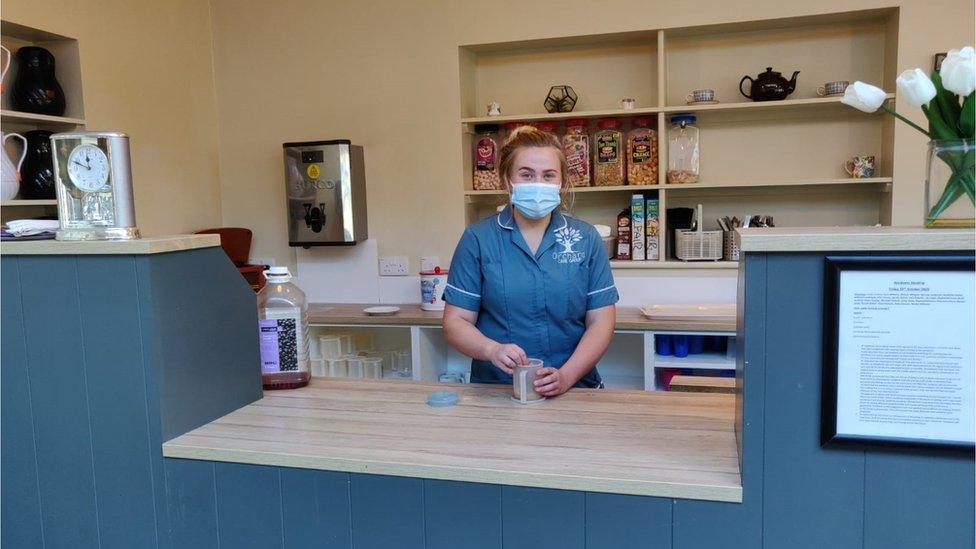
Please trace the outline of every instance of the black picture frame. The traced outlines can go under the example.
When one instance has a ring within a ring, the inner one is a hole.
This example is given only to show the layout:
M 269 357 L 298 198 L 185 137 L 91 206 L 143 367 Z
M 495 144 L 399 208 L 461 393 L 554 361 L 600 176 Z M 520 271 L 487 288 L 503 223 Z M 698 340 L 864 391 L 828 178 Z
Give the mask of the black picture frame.
M 869 271 L 976 271 L 976 262 L 973 255 L 927 255 L 923 256 L 829 256 L 825 258 L 824 273 L 821 409 L 821 447 L 863 447 L 936 448 L 971 453 L 976 445 L 968 441 L 888 437 L 854 436 L 837 433 L 838 355 L 840 285 L 841 273 L 848 270 Z
M 935 54 L 933 68 L 934 66 L 933 72 L 939 72 L 941 68 L 943 62 L 947 56 L 947 52 L 941 52 Z

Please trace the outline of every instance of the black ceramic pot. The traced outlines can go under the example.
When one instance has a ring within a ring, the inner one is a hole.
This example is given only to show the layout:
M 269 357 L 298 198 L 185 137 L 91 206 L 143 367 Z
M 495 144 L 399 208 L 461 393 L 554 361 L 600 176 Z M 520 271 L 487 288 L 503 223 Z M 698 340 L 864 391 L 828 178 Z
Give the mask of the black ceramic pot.
M 55 180 L 53 166 L 53 151 L 50 140 L 52 132 L 44 130 L 34 130 L 23 133 L 27 141 L 27 152 L 21 170 L 22 179 L 20 189 L 20 197 L 26 199 L 56 199 Z
M 20 48 L 17 52 L 17 58 L 19 65 L 18 72 L 11 91 L 11 101 L 16 111 L 55 116 L 62 116 L 66 108 L 66 100 L 63 90 L 55 77 L 55 58 L 49 51 L 40 47 L 29 46 Z

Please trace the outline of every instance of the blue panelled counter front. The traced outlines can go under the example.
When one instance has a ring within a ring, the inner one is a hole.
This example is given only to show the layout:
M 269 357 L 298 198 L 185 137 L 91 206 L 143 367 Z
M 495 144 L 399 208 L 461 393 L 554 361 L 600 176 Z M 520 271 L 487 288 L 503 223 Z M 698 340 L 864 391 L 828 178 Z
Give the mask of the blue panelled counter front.
M 2 518 L 0 540 L 5 548 L 65 547 L 262 548 L 699 548 L 712 547 L 819 548 L 974 547 L 974 456 L 940 451 L 823 449 L 819 443 L 823 257 L 849 251 L 908 255 L 933 251 L 972 256 L 971 237 L 941 238 L 936 246 L 921 236 L 895 239 L 889 227 L 873 233 L 842 234 L 811 250 L 790 247 L 791 239 L 808 237 L 775 233 L 776 245 L 744 232 L 739 278 L 738 335 L 741 340 L 733 420 L 741 480 L 741 503 L 536 487 L 163 457 L 163 444 L 261 399 L 254 295 L 213 240 L 172 239 L 179 244 L 111 249 L 54 243 L 2 247 Z M 608 452 L 606 462 L 618 466 L 627 461 Z

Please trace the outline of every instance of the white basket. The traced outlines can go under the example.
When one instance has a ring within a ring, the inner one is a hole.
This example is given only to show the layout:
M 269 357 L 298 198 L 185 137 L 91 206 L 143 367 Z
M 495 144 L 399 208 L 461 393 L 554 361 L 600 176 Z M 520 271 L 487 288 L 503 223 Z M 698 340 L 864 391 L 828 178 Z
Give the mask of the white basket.
M 697 206 L 698 230 L 676 230 L 676 240 L 675 244 L 676 256 L 680 259 L 685 261 L 708 260 L 718 260 L 723 258 L 723 231 L 706 231 L 702 230 L 704 223 L 701 204 Z
M 680 230 L 676 232 L 676 256 L 680 259 L 685 261 L 706 260 L 720 260 L 723 255 L 723 231 L 702 231 Z

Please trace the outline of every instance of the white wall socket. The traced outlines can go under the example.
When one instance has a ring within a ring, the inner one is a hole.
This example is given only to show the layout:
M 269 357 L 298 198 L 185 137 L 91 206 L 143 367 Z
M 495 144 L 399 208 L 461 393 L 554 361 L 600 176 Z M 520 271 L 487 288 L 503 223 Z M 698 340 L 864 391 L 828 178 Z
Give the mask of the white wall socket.
M 379 272 L 380 276 L 407 276 L 409 271 L 409 261 L 407 257 L 391 257 L 379 258 Z

